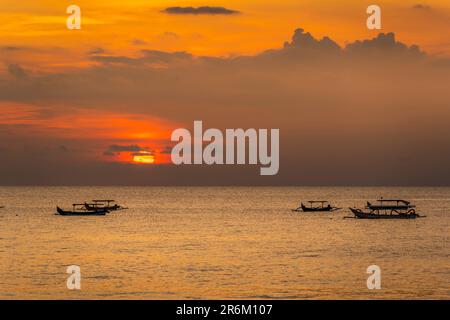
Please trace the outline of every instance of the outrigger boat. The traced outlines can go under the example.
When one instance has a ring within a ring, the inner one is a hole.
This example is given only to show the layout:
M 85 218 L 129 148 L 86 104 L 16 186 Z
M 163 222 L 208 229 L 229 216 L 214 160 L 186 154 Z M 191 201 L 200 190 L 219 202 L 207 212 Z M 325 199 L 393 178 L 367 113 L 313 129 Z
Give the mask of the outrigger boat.
M 313 201 L 308 201 L 309 205 L 310 206 L 305 206 L 302 202 L 300 207 L 296 209 L 292 210 L 294 211 L 313 212 L 330 212 L 338 210 L 342 209 L 341 208 L 333 207 L 328 201 L 320 200 L 317 200 Z
M 379 202 L 375 205 L 368 202 L 365 208 L 367 211 L 357 208 L 349 208 L 356 218 L 361 219 L 414 219 L 420 217 L 426 217 L 420 215 L 416 213 L 414 205 L 411 205 L 409 201 L 402 200 L 398 199 L 384 199 L 382 198 L 376 201 Z
M 87 210 L 85 206 L 85 204 L 73 204 L 73 208 L 72 211 L 66 211 L 58 207 L 57 208 L 57 214 L 64 216 L 103 216 L 105 215 L 110 212 L 106 209 L 102 208 L 98 208 L 94 210 Z
M 115 200 L 92 200 L 93 203 L 85 203 L 84 205 L 87 211 L 95 211 L 101 209 L 102 209 L 109 211 L 113 211 L 129 209 L 115 203 Z

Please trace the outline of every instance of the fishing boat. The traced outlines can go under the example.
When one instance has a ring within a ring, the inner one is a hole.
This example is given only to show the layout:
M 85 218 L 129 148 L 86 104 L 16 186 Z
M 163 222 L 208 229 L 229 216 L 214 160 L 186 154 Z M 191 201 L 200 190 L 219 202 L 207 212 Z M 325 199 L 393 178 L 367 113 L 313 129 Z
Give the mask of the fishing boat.
M 330 212 L 338 210 L 340 210 L 340 208 L 334 207 L 327 201 L 323 200 L 316 200 L 312 201 L 308 201 L 309 205 L 310 206 L 305 206 L 302 202 L 300 207 L 296 209 L 292 210 L 294 211 L 313 212 Z
M 122 206 L 115 203 L 115 200 L 92 200 L 92 203 L 85 203 L 84 205 L 87 211 L 95 211 L 99 209 L 103 209 L 109 211 L 111 211 L 124 210 L 128 208 Z
M 372 204 L 368 201 L 365 210 L 357 208 L 349 208 L 356 218 L 361 219 L 413 219 L 421 217 L 425 217 L 418 214 L 415 210 L 415 206 L 408 201 L 399 199 L 382 199 L 377 200 L 377 204 Z
M 73 204 L 73 208 L 72 211 L 68 211 L 64 210 L 59 207 L 57 207 L 57 214 L 64 216 L 103 216 L 110 212 L 109 211 L 105 209 L 101 208 L 98 208 L 94 210 L 87 210 L 85 206 L 85 204 Z

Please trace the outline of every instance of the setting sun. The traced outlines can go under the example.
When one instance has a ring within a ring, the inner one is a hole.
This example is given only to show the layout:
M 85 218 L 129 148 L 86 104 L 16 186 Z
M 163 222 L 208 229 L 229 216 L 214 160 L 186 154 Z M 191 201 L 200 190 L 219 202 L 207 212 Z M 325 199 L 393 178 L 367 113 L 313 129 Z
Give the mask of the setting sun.
M 133 161 L 137 163 L 148 164 L 153 164 L 155 161 L 155 159 L 153 155 L 149 155 L 143 154 L 141 155 L 134 155 L 133 157 Z

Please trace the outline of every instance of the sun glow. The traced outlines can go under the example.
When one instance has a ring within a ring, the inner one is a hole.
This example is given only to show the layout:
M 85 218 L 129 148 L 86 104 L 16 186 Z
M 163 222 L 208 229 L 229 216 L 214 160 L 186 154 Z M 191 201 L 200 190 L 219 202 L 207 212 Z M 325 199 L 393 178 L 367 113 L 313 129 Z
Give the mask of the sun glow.
M 153 164 L 155 161 L 155 157 L 152 155 L 148 155 L 145 154 L 141 155 L 134 155 L 133 158 L 133 162 L 144 164 Z

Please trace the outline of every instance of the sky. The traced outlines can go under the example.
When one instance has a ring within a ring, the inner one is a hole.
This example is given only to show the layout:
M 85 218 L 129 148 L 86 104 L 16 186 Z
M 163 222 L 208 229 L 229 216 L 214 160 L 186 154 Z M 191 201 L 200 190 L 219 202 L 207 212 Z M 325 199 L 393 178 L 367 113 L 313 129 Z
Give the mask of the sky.
M 0 181 L 0 185 L 450 185 L 450 92 L 450 3 L 446 1 L 377 1 L 382 10 L 382 30 L 367 30 L 365 9 L 370 3 L 352 0 L 340 1 L 216 1 L 142 1 L 94 0 L 74 2 L 81 8 L 82 30 L 67 30 L 66 23 L 68 2 L 55 0 L 21 1 L 0 0 Z M 261 177 L 257 166 L 175 166 L 170 163 L 171 133 L 175 128 L 192 128 L 193 120 L 202 120 L 207 128 L 280 128 L 280 172 L 277 176 Z M 216 7 L 199 10 L 203 6 Z

